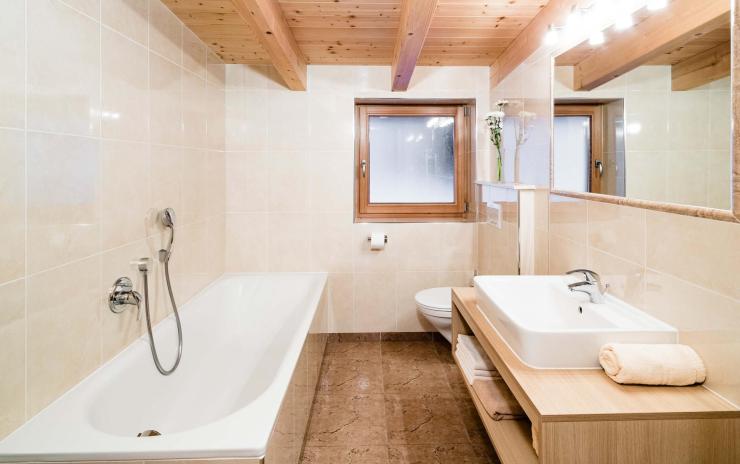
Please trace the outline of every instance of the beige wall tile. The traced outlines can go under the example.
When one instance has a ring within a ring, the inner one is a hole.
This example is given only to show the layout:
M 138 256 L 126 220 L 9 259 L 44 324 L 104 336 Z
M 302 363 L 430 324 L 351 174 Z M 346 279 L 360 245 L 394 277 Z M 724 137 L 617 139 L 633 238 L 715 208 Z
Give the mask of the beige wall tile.
M 394 236 L 388 238 L 396 242 L 398 269 L 404 271 L 430 271 L 440 269 L 441 255 L 441 225 L 425 223 L 404 223 L 397 226 Z
M 468 271 L 441 271 L 437 272 L 438 278 L 436 286 L 445 287 L 468 287 L 472 285 L 474 274 L 473 270 Z
M 225 272 L 267 272 L 267 246 L 268 234 L 266 213 L 241 213 L 226 215 L 225 236 Z
M 26 231 L 25 216 L 26 189 L 25 182 L 25 135 L 23 131 L 2 129 L 0 133 L 0 217 L 2 217 L 2 227 L 0 227 L 0 242 L 2 246 L 0 254 L 0 283 L 20 278 L 25 274 L 25 235 Z
M 267 212 L 268 178 L 268 153 L 259 151 L 251 152 L 227 152 L 225 156 L 226 162 L 226 181 L 225 185 L 226 195 L 226 209 L 230 212 Z
M 225 152 L 220 151 L 211 150 L 206 152 L 206 163 L 205 182 L 206 194 L 205 217 L 218 216 L 222 216 L 226 210 L 225 196 L 226 174 Z
M 226 76 L 226 67 L 223 61 L 210 48 L 206 47 L 206 79 L 209 84 L 221 90 L 225 90 Z
M 89 16 L 93 19 L 98 20 L 100 19 L 100 0 L 62 0 L 64 3 L 80 12 Z
M 308 152 L 278 151 L 271 151 L 268 155 L 268 211 L 273 212 L 293 212 L 306 211 L 308 204 L 309 178 L 306 174 L 309 166 Z
M 295 92 L 287 90 L 270 92 L 270 97 L 267 103 L 268 140 L 271 150 L 298 150 L 304 148 L 310 136 L 309 113 L 309 95 L 305 92 Z M 264 106 L 259 110 L 260 118 L 264 118 Z
M 28 272 L 34 273 L 97 253 L 100 246 L 100 203 L 100 146 L 98 140 L 81 137 L 28 133 L 28 207 L 27 211 L 28 231 Z
M 28 90 L 27 103 L 28 129 L 83 135 L 99 135 L 100 128 L 100 29 L 98 24 L 88 17 L 56 0 L 28 1 L 27 28 L 28 46 L 27 69 Z
M 206 66 L 207 46 L 189 29 L 183 26 L 182 37 L 182 51 L 183 67 L 187 70 L 195 74 L 202 79 L 206 79 Z
M 476 248 L 476 223 L 442 223 L 438 226 L 440 235 L 440 242 L 439 247 L 436 253 L 440 256 L 437 264 L 437 268 L 442 270 L 457 271 L 469 270 L 475 268 Z
M 272 272 L 290 272 L 307 271 L 311 269 L 310 237 L 308 232 L 310 225 L 310 216 L 305 213 L 268 213 L 268 238 L 267 242 L 268 254 L 268 270 Z
M 308 232 L 311 238 L 311 270 L 338 273 L 352 272 L 352 219 L 350 213 L 324 213 L 310 215 L 310 228 Z
M 416 302 L 414 298 L 416 293 L 424 289 L 433 288 L 438 286 L 438 272 L 401 272 L 396 273 L 396 325 L 395 330 L 402 332 L 423 332 L 434 331 L 434 329 L 428 321 L 417 310 Z
M 354 177 L 353 173 L 354 159 L 354 154 L 352 150 L 343 151 L 309 151 L 308 162 L 309 188 L 310 192 L 309 199 L 309 210 L 315 212 L 353 212 L 354 190 Z
M 207 187 L 206 178 L 208 157 L 206 150 L 198 149 L 184 148 L 183 155 L 182 204 L 180 215 L 181 223 L 188 224 L 203 221 L 207 214 Z
M 177 17 L 159 0 L 150 0 L 149 7 L 149 46 L 151 50 L 179 65 L 182 63 L 182 32 L 184 27 Z
M 100 182 L 101 198 L 100 221 L 101 249 L 105 250 L 144 238 L 147 234 L 147 216 L 150 205 L 149 190 L 150 174 L 149 146 L 144 143 L 104 140 L 101 143 L 101 175 Z
M 0 60 L 3 64 L 3 71 L 0 75 L 0 93 L 3 97 L 3 103 L 0 107 L 0 126 L 21 128 L 25 128 L 25 62 L 26 58 L 25 27 L 25 0 L 10 0 L 3 3 L 3 14 L 0 18 Z
M 374 272 L 393 271 L 397 269 L 398 257 L 399 252 L 402 251 L 402 246 L 396 233 L 402 225 L 398 224 L 366 223 L 357 223 L 353 225 L 353 267 L 355 272 Z M 370 245 L 367 239 L 373 233 L 382 233 L 388 236 L 388 242 L 383 250 L 370 250 Z
M 82 379 L 100 364 L 100 329 L 99 325 L 100 277 L 100 257 L 94 257 L 32 276 L 28 280 L 28 326 L 27 339 L 28 371 L 28 415 L 33 415 Z
M 101 22 L 105 25 L 115 30 L 129 38 L 145 46 L 148 46 L 148 4 L 149 0 L 129 0 L 107 1 L 101 2 Z
M 587 201 L 583 200 L 557 196 L 553 196 L 553 200 L 550 205 L 550 233 L 572 240 L 585 243 L 587 239 Z
M 740 299 L 740 262 L 740 225 L 722 221 L 714 221 L 687 216 L 650 211 L 647 214 L 647 267 L 659 271 L 690 281 L 736 299 Z
M 182 210 L 183 201 L 182 197 L 183 167 L 184 159 L 183 148 L 153 145 L 150 148 L 150 173 L 149 177 L 150 209 L 156 211 L 169 207 L 174 208 L 176 212 Z
M 550 252 L 549 257 L 549 270 L 550 274 L 563 274 L 570 270 L 587 267 L 587 246 L 583 243 L 579 243 L 551 234 L 550 239 L 549 248 Z
M 0 299 L 3 303 L 3 308 L 0 312 L 0 340 L 2 340 L 2 350 L 0 350 L 0 370 L 3 374 L 3 380 L 0 384 L 0 439 L 22 424 L 25 418 L 25 406 L 26 394 L 25 375 L 26 369 L 25 346 L 26 321 L 25 316 L 25 280 L 17 280 L 0 286 Z
M 101 274 L 100 285 L 98 289 L 98 309 L 100 313 L 101 359 L 104 362 L 110 359 L 126 347 L 138 337 L 144 333 L 145 327 L 145 309 L 142 301 L 141 312 L 141 319 L 137 321 L 138 313 L 136 306 L 129 306 L 123 313 L 115 314 L 110 310 L 108 302 L 108 294 L 114 283 L 119 277 L 128 277 L 134 282 L 134 289 L 144 295 L 143 279 L 135 261 L 143 257 L 154 257 L 154 251 L 145 240 L 140 240 L 101 254 Z M 152 270 L 156 263 L 151 262 Z M 149 286 L 156 286 L 152 281 Z
M 644 283 L 644 267 L 640 265 L 603 252 L 597 249 L 588 247 L 588 264 L 587 269 L 591 269 L 599 273 L 603 282 L 609 285 L 609 293 L 638 307 L 643 305 Z
M 698 352 L 707 367 L 707 386 L 736 404 L 740 403 L 740 377 L 734 367 L 740 354 L 740 316 L 740 302 L 693 284 L 665 274 L 652 271 L 648 271 L 646 275 L 645 310 L 656 317 L 679 329 L 679 342 L 688 344 Z
M 148 141 L 149 137 L 148 101 L 149 93 L 148 68 L 148 50 L 117 33 L 104 28 L 102 34 L 102 107 L 101 120 L 103 137 L 129 140 Z
M 150 53 L 149 64 L 150 96 L 149 116 L 150 122 L 151 139 L 152 143 L 172 145 L 181 145 L 183 140 L 182 113 L 181 69 L 176 65 L 154 53 Z
M 330 333 L 343 333 L 355 331 L 354 296 L 354 274 L 350 273 L 345 273 L 337 274 L 331 273 L 328 278 L 329 318 L 328 329 Z
M 224 115 L 226 104 L 225 92 L 221 86 L 208 82 L 206 89 L 206 107 L 208 111 L 207 118 L 207 143 L 209 148 L 215 150 L 225 150 L 225 120 Z M 222 67 L 224 65 L 217 65 Z
M 206 82 L 204 78 L 190 72 L 182 70 L 182 118 L 184 138 L 182 142 L 184 146 L 196 148 L 205 148 L 208 143 L 207 124 L 209 112 L 205 111 L 208 107 L 206 100 L 207 94 Z
M 391 332 L 396 330 L 395 306 L 396 308 L 395 273 L 389 272 L 387 273 L 355 273 L 354 278 L 354 294 L 355 332 Z
M 645 210 L 607 203 L 589 201 L 587 205 L 588 215 L 588 240 L 589 246 L 641 265 L 645 263 Z
M 268 121 L 263 112 L 268 103 L 268 93 L 264 90 L 234 90 L 226 91 L 225 140 L 226 150 L 232 151 L 237 150 L 263 150 L 267 148 Z M 226 68 L 230 69 L 231 65 Z

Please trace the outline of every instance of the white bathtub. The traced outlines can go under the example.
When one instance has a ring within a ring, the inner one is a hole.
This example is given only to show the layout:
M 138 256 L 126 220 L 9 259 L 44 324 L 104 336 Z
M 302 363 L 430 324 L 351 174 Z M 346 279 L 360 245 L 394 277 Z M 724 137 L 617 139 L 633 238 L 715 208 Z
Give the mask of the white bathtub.
M 0 461 L 33 461 L 134 460 L 188 458 L 260 458 L 264 456 L 284 398 L 297 381 L 294 377 L 309 333 L 326 333 L 321 299 L 326 281 L 325 273 L 308 274 L 265 274 L 227 275 L 217 280 L 184 306 L 181 312 L 184 342 L 182 361 L 177 371 L 168 377 L 160 375 L 153 364 L 147 338 L 143 337 L 53 403 L 0 443 Z M 176 350 L 176 331 L 173 318 L 168 318 L 155 328 L 155 336 L 164 366 L 170 366 Z M 300 378 L 297 383 L 314 385 L 321 364 L 310 366 L 309 379 Z M 162 436 L 137 438 L 137 434 L 148 429 L 158 430 Z

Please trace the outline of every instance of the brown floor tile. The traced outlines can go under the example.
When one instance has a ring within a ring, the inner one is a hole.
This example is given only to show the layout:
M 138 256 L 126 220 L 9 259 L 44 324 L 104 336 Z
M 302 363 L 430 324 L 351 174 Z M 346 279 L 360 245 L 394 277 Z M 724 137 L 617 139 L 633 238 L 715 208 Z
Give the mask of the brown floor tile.
M 405 446 L 393 445 L 389 449 L 390 464 L 489 464 L 486 458 L 478 455 L 470 444 L 452 444 L 450 445 L 409 445 Z
M 367 394 L 383 394 L 383 375 L 381 364 L 376 361 L 345 359 L 347 358 L 328 357 L 324 362 L 319 383 L 319 393 Z
M 383 386 L 385 393 L 394 393 L 398 394 L 409 393 L 451 393 L 450 388 L 445 373 L 445 366 L 435 362 L 421 361 L 410 361 L 404 362 L 384 360 L 382 365 L 383 371 Z
M 494 448 L 490 441 L 486 440 L 488 441 L 481 443 L 473 443 L 472 447 L 473 447 L 477 455 L 484 459 L 483 463 L 484 462 L 491 464 L 500 464 L 501 461 L 496 453 Z
M 450 364 L 454 364 L 454 360 L 452 357 L 452 349 L 451 345 L 447 340 L 440 336 L 435 337 L 433 342 L 434 346 L 439 358 L 444 362 Z
M 489 438 L 475 406 L 470 398 L 456 398 L 456 401 L 465 429 L 472 444 L 485 443 L 489 443 Z
M 470 399 L 470 394 L 467 386 L 467 382 L 460 371 L 457 365 L 453 364 L 452 365 L 444 364 L 445 373 L 446 379 L 455 398 Z
M 325 361 L 333 359 L 348 359 L 358 361 L 371 361 L 380 362 L 381 358 L 381 346 L 380 342 L 335 342 L 331 343 L 327 343 L 325 354 Z
M 377 342 L 381 340 L 381 332 L 375 332 L 373 333 L 336 333 L 330 334 L 328 338 L 329 342 L 352 342 L 373 341 Z
M 450 394 L 423 394 L 403 395 L 385 394 L 385 405 L 388 435 L 389 442 L 393 444 L 428 444 L 432 445 L 470 443 L 456 403 Z
M 381 334 L 381 341 L 418 341 L 431 342 L 433 339 L 433 334 L 429 332 L 385 332 Z
M 318 394 L 315 401 L 307 435 L 306 446 L 339 445 L 385 445 L 387 441 L 383 395 L 346 395 L 334 394 Z
M 428 341 L 426 342 L 422 341 L 402 342 L 390 341 L 381 343 L 381 353 L 383 361 L 400 362 L 423 361 L 428 362 L 439 363 L 439 358 L 432 342 Z
M 305 447 L 301 463 L 304 464 L 388 464 L 388 449 L 384 446 L 349 446 L 345 447 Z

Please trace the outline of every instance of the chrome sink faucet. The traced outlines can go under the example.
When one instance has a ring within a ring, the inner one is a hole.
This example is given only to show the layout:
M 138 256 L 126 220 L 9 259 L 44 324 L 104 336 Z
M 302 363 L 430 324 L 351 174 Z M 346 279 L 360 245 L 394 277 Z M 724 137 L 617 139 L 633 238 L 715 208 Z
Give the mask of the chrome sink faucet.
M 604 297 L 608 290 L 608 284 L 602 284 L 599 274 L 593 271 L 586 269 L 577 269 L 566 272 L 567 275 L 579 274 L 583 274 L 585 280 L 567 285 L 571 292 L 579 292 L 586 293 L 592 303 L 604 303 L 605 299 Z

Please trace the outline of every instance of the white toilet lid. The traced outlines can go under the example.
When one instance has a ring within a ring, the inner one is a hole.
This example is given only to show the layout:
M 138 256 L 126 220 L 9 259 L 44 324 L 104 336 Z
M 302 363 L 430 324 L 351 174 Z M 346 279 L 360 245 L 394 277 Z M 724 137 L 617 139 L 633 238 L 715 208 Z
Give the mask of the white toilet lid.
M 451 287 L 441 287 L 435 288 L 426 289 L 416 293 L 415 298 L 416 303 L 421 307 L 435 311 L 451 312 Z

